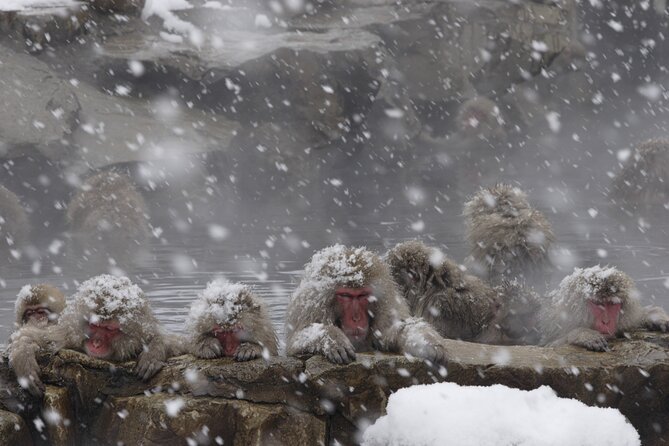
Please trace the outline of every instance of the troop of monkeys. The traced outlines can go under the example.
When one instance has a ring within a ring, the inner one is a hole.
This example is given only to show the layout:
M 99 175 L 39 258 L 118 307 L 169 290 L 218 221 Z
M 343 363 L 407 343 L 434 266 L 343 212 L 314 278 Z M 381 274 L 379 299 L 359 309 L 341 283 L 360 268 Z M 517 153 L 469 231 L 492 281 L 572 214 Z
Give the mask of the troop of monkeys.
M 637 329 L 668 331 L 669 316 L 659 307 L 642 307 L 631 277 L 613 267 L 578 268 L 544 299 L 529 286 L 550 268 L 549 249 L 555 237 L 544 214 L 532 208 L 522 190 L 504 184 L 481 190 L 466 203 L 467 236 L 472 247 L 469 264 L 482 278 L 472 275 L 437 250 L 415 240 L 399 243 L 383 257 L 365 248 L 336 245 L 317 251 L 305 267 L 304 276 L 291 297 L 286 316 L 286 354 L 295 356 L 322 355 L 338 365 L 355 361 L 357 352 L 378 351 L 399 353 L 443 365 L 449 356 L 444 338 L 494 344 L 576 345 L 595 351 L 608 350 L 607 340 Z M 17 327 L 6 350 L 20 385 L 39 396 L 43 389 L 37 357 L 38 353 L 54 353 L 63 348 L 78 350 L 92 357 L 112 361 L 136 360 L 136 374 L 146 380 L 159 371 L 167 358 L 187 352 L 201 358 L 231 357 L 240 362 L 279 354 L 278 340 L 264 305 L 249 286 L 218 279 L 208 284 L 191 306 L 186 325 L 187 336 L 183 338 L 164 333 L 141 289 L 127 278 L 101 275 L 83 282 L 67 304 L 61 291 L 48 285 L 25 286 L 19 293 L 16 305 Z

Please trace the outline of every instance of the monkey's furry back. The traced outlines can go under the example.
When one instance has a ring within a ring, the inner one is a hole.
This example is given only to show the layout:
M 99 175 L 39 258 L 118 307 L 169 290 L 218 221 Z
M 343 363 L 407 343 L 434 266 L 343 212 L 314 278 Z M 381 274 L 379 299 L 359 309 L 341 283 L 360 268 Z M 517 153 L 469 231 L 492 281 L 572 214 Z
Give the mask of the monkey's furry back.
M 649 211 L 663 209 L 669 199 L 669 139 L 651 139 L 636 146 L 630 158 L 613 180 L 611 190 L 611 197 L 621 206 L 632 211 L 638 210 Z
M 464 213 L 466 220 L 466 237 L 470 245 L 472 258 L 487 269 L 493 280 L 505 275 L 522 275 L 526 273 L 534 274 L 549 266 L 549 250 L 556 239 L 550 224 L 543 214 L 529 205 L 526 194 L 519 188 L 503 184 L 499 184 L 489 188 L 480 190 L 465 204 Z
M 103 171 L 87 179 L 79 192 L 73 197 L 68 206 L 67 213 L 67 219 L 74 231 L 97 232 L 101 221 L 106 221 L 111 225 L 113 230 L 129 231 L 132 237 L 142 238 L 148 236 L 147 207 L 145 201 L 136 189 L 130 178 L 126 175 L 111 171 Z

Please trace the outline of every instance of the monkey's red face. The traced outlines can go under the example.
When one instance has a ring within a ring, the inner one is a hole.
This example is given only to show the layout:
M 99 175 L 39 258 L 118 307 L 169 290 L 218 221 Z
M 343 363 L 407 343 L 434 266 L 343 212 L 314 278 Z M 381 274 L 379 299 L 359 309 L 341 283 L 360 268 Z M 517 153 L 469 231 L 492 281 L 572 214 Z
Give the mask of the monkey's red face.
M 118 321 L 113 320 L 109 321 L 103 321 L 95 323 L 90 323 L 88 326 L 88 338 L 85 343 L 85 351 L 89 356 L 101 359 L 105 359 L 112 355 L 113 350 L 112 345 L 114 341 L 122 335 L 120 325 Z
M 212 333 L 218 340 L 223 350 L 224 356 L 231 357 L 235 355 L 240 345 L 240 336 L 243 329 L 241 326 L 234 326 L 230 328 L 226 328 L 216 325 L 212 331 Z
M 369 321 L 368 306 L 372 291 L 371 287 L 351 288 L 340 287 L 335 292 L 339 313 L 341 317 L 340 321 L 342 330 L 352 342 L 358 342 L 363 341 L 367 338 L 369 331 Z
M 39 305 L 26 306 L 27 307 L 23 315 L 23 323 L 35 323 L 41 325 L 49 322 L 51 314 L 51 311 L 47 308 L 43 306 Z
M 606 336 L 612 336 L 616 333 L 618 320 L 621 309 L 621 303 L 596 303 L 588 300 L 588 307 L 594 319 L 593 329 Z

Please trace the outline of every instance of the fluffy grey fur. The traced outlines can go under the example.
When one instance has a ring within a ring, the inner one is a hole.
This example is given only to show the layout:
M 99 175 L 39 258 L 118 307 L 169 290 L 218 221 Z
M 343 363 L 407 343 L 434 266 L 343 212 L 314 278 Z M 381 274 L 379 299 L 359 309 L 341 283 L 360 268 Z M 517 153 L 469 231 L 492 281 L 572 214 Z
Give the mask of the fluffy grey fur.
M 146 203 L 135 187 L 131 179 L 126 175 L 111 171 L 103 171 L 87 179 L 82 186 L 80 191 L 73 197 L 68 206 L 67 213 L 67 220 L 74 234 L 78 249 L 82 251 L 92 248 L 109 253 L 114 257 L 124 258 L 129 249 L 142 244 L 149 236 L 148 213 Z
M 387 253 L 386 260 L 390 266 L 391 273 L 399 285 L 413 315 L 422 317 L 429 322 L 445 337 L 494 344 L 508 344 L 531 343 L 533 339 L 528 334 L 536 332 L 533 321 L 538 310 L 538 296 L 517 284 L 505 283 L 493 289 L 477 277 L 464 273 L 456 263 L 440 255 L 420 241 L 413 240 L 398 244 Z
M 233 321 L 227 321 L 228 324 L 243 327 L 243 336 L 239 348 L 235 355 L 235 359 L 239 361 L 245 361 L 262 357 L 264 348 L 272 356 L 278 355 L 278 340 L 265 305 L 252 291 L 250 287 L 243 287 L 234 299 L 234 303 L 241 308 Z M 188 344 L 188 351 L 201 358 L 216 358 L 223 356 L 223 350 L 219 341 L 212 333 L 213 326 L 225 323 L 217 320 L 212 313 L 200 313 L 191 311 L 186 323 L 187 330 L 189 335 Z M 192 306 L 209 304 L 203 295 Z
M 512 280 L 516 279 L 534 284 L 545 280 L 547 271 L 550 267 L 549 253 L 555 239 L 550 223 L 541 212 L 531 207 L 524 192 L 515 186 L 499 184 L 490 188 L 482 189 L 465 204 L 464 213 L 466 220 L 466 236 L 471 248 L 471 257 L 475 263 L 485 271 L 490 281 L 496 284 L 505 279 Z
M 404 353 L 434 362 L 445 362 L 446 355 L 441 336 L 421 318 L 411 318 L 409 310 L 389 272 L 387 265 L 375 254 L 365 248 L 356 248 L 337 245 L 317 252 L 306 266 L 304 277 L 293 295 L 287 311 L 287 351 L 288 355 L 321 354 L 336 363 L 347 363 L 354 360 L 356 351 L 374 350 Z M 345 333 L 341 330 L 335 296 L 336 289 L 341 286 L 352 287 L 370 286 L 374 292 L 368 308 L 370 319 L 370 331 L 366 340 L 354 346 Z
M 39 353 L 55 354 L 62 349 L 72 349 L 86 354 L 84 346 L 87 339 L 87 328 L 89 321 L 98 318 L 102 321 L 118 319 L 121 324 L 122 335 L 114 341 L 109 361 L 120 362 L 137 359 L 135 371 L 138 376 L 145 380 L 156 374 L 163 366 L 166 359 L 170 356 L 180 353 L 180 346 L 167 340 L 145 297 L 141 294 L 139 305 L 130 310 L 121 307 L 113 312 L 105 312 L 104 307 L 109 296 L 102 294 L 92 296 L 82 292 L 80 288 L 62 314 L 57 324 L 43 328 L 25 326 L 13 334 L 8 347 L 9 361 L 21 385 L 37 396 L 44 390 L 39 375 L 40 369 L 36 358 Z M 118 286 L 130 285 L 130 281 L 124 278 L 118 282 Z M 91 298 L 97 305 L 90 307 Z
M 618 322 L 616 336 L 621 336 L 626 332 L 644 328 L 657 331 L 669 331 L 669 316 L 659 307 L 642 307 L 638 298 L 638 293 L 632 280 L 627 274 L 614 268 L 603 268 L 596 266 L 583 269 L 578 268 L 570 275 L 564 278 L 557 289 L 550 294 L 550 302 L 541 311 L 539 324 L 542 334 L 541 341 L 542 345 L 556 346 L 566 344 L 578 345 L 594 351 L 603 351 L 608 349 L 608 343 L 605 336 L 593 329 L 593 318 L 586 304 L 588 300 L 601 303 L 613 301 L 622 303 L 621 312 Z
M 30 231 L 30 225 L 28 217 L 17 195 L 0 184 L 0 251 L 5 251 L 22 245 L 28 242 Z
M 669 203 L 669 139 L 652 139 L 635 146 L 633 154 L 614 179 L 611 190 L 611 197 L 620 208 L 630 214 L 635 214 L 639 212 L 651 214 L 659 210 L 665 210 L 665 206 Z

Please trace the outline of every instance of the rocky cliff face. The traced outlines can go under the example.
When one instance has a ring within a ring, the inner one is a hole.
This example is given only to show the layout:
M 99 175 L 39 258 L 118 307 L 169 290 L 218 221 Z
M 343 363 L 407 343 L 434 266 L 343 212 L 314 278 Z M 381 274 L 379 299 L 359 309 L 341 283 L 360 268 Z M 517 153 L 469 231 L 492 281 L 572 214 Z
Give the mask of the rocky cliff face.
M 575 8 L 572 0 L 548 4 L 526 1 L 487 0 L 480 2 L 444 1 L 369 1 L 313 2 L 320 7 L 298 14 L 276 14 L 263 2 L 234 2 L 223 7 L 220 2 L 190 1 L 195 7 L 171 13 L 168 26 L 161 16 L 140 20 L 141 0 L 64 1 L 57 7 L 12 11 L 0 9 L 0 25 L 6 46 L 18 49 L 26 45 L 45 62 L 27 62 L 7 49 L 2 49 L 2 79 L 20 79 L 16 96 L 8 86 L 0 93 L 7 110 L 29 110 L 37 115 L 20 120 L 20 126 L 0 126 L 0 157 L 42 152 L 52 159 L 79 160 L 95 166 L 131 161 L 159 159 L 165 155 L 154 147 L 175 139 L 195 152 L 222 151 L 239 144 L 262 148 L 262 157 L 270 168 L 303 164 L 311 149 L 360 140 L 371 146 L 407 145 L 434 116 L 456 116 L 459 102 L 476 95 L 503 97 L 511 86 L 529 81 L 571 53 L 567 50 L 575 36 Z M 188 104 L 178 129 L 150 99 L 171 90 Z M 55 141 L 61 143 L 65 153 L 54 150 Z
M 536 347 L 497 347 L 447 340 L 451 359 L 447 368 L 433 368 L 419 361 L 397 356 L 365 354 L 348 366 L 332 365 L 320 357 L 302 359 L 279 357 L 266 362 L 260 360 L 238 364 L 230 360 L 198 360 L 190 356 L 173 357 L 164 370 L 148 383 L 139 382 L 131 373 L 133 363 L 112 365 L 71 351 L 63 351 L 53 358 L 45 358 L 44 377 L 48 385 L 42 409 L 30 408 L 30 400 L 23 400 L 25 410 L 10 404 L 14 399 L 4 395 L 5 409 L 0 415 L 1 445 L 31 444 L 29 429 L 36 444 L 46 437 L 50 443 L 59 445 L 92 444 L 244 444 L 355 444 L 361 431 L 383 413 L 389 394 L 401 388 L 417 384 L 449 381 L 464 385 L 489 385 L 497 383 L 520 389 L 531 389 L 548 384 L 562 397 L 574 398 L 591 405 L 619 408 L 640 433 L 644 445 L 662 445 L 669 441 L 669 397 L 669 334 L 637 333 L 630 340 L 614 342 L 612 352 L 594 353 L 571 347 L 548 349 Z M 38 415 L 45 423 L 41 433 L 36 430 L 42 423 L 33 421 Z M 10 379 L 3 365 L 3 378 Z

